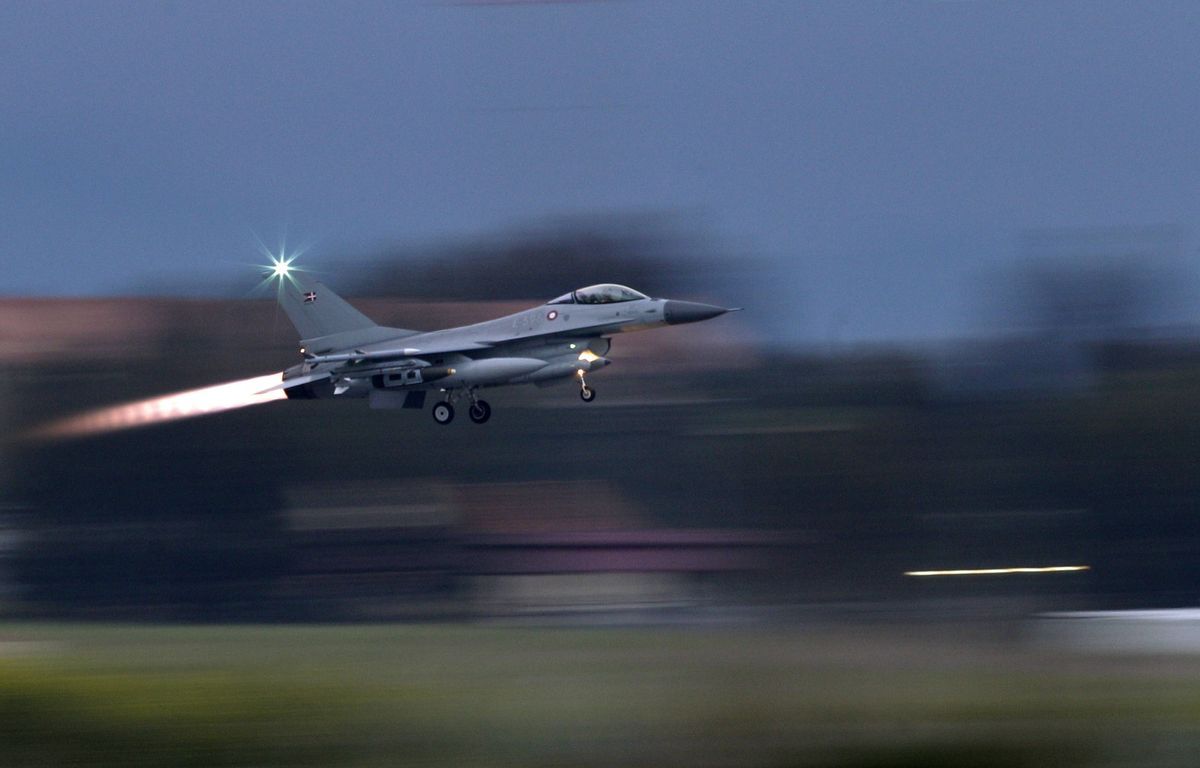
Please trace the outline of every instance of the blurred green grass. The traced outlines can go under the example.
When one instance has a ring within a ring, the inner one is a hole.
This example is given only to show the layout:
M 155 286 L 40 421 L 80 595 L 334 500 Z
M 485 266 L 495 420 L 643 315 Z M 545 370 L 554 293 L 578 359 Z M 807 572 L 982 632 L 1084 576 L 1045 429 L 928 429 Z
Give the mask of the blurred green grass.
M 167 626 L 0 624 L 0 765 L 158 766 L 395 765 L 464 766 L 901 766 L 1009 767 L 1115 765 L 1133 751 L 1151 757 L 1142 765 L 1173 764 L 1162 740 L 1200 746 L 1200 663 L 1189 659 L 1105 659 L 997 642 L 871 627 L 815 630 L 517 629 L 470 626 Z

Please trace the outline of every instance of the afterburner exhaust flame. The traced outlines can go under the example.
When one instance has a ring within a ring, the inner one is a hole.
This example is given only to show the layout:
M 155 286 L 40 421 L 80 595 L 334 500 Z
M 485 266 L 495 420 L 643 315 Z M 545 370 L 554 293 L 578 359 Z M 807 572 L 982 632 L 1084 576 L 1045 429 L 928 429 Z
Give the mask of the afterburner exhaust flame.
M 40 439 L 56 439 L 86 436 L 174 421 L 218 413 L 287 398 L 282 388 L 264 392 L 282 381 L 282 373 L 275 373 L 156 397 L 88 412 L 50 423 L 33 431 L 29 436 Z

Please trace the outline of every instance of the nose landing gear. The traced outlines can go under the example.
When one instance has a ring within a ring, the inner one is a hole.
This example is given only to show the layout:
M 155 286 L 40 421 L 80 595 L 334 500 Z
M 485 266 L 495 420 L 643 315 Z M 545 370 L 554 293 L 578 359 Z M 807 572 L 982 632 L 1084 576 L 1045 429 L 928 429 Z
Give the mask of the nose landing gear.
M 581 399 L 585 402 L 591 402 L 595 399 L 596 391 L 592 388 L 588 386 L 585 379 L 583 370 L 578 370 L 577 375 L 581 386 L 580 393 Z

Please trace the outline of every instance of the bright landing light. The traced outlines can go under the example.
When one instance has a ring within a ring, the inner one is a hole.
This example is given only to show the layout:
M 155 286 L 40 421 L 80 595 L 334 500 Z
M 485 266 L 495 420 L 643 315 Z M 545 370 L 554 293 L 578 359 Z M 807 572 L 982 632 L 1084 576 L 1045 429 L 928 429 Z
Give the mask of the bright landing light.
M 281 256 L 279 259 L 272 257 L 273 267 L 273 276 L 281 278 L 289 276 L 291 259 L 286 259 Z
M 282 373 L 275 373 L 161 396 L 96 410 L 53 422 L 33 431 L 31 437 L 45 439 L 80 437 L 174 421 L 218 413 L 286 398 L 286 393 L 281 389 L 263 391 L 282 382 Z
M 1072 572 L 1091 570 L 1089 565 L 1061 565 L 1059 566 L 994 568 L 982 569 L 931 570 L 913 571 L 906 571 L 904 575 L 917 577 L 946 576 L 992 575 L 1013 574 Z

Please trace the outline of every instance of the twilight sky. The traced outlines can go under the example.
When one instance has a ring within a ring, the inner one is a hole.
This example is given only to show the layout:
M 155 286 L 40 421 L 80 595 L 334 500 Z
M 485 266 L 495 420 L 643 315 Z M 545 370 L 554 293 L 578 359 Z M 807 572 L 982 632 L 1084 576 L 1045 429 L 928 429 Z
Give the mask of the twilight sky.
M 615 2 L 403 3 L 32 3 L 7 1 L 0 8 L 0 290 L 13 295 L 179 292 L 233 283 L 256 256 L 253 234 L 314 242 L 312 261 L 369 253 L 385 243 L 416 243 L 500 233 L 566 215 L 646 211 L 687 212 L 730 247 L 767 259 L 774 330 L 794 339 L 955 336 L 974 321 L 984 274 L 1021 256 L 1022 234 L 1037 229 L 1173 226 L 1182 234 L 1175 265 L 1190 275 L 1200 269 L 1193 221 L 1200 209 L 1200 3 Z

